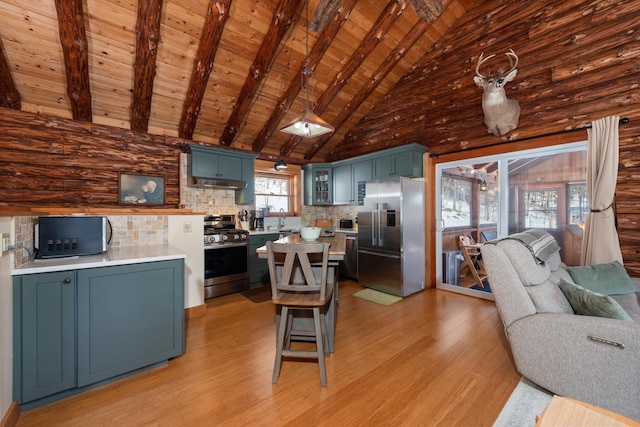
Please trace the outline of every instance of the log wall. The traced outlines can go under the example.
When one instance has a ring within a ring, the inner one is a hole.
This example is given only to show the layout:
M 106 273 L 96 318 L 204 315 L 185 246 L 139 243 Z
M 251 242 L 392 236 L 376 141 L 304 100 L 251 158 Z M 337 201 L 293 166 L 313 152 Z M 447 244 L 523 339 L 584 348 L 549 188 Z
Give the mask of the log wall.
M 165 178 L 165 208 L 178 208 L 180 201 L 180 157 L 183 141 L 179 139 L 131 131 L 118 128 L 0 108 L 0 207 L 16 209 L 22 207 L 118 208 L 118 173 L 160 176 Z
M 640 2 L 627 0 L 609 1 L 528 1 L 492 0 L 476 2 L 425 55 L 409 74 L 404 76 L 392 91 L 362 119 L 334 149 L 329 160 L 351 157 L 369 151 L 416 142 L 426 145 L 429 153 L 443 155 L 447 153 L 478 149 L 472 155 L 483 155 L 488 146 L 502 142 L 517 141 L 588 125 L 591 121 L 610 115 L 628 117 L 631 123 L 620 126 L 620 161 L 617 192 L 619 234 L 625 265 L 630 273 L 640 276 L 640 160 L 637 153 L 640 149 L 640 35 L 637 17 L 640 12 Z M 500 138 L 489 134 L 484 126 L 481 102 L 482 90 L 473 83 L 475 68 L 480 53 L 498 55 L 487 66 L 493 69 L 510 67 L 504 53 L 511 48 L 519 55 L 518 76 L 506 86 L 507 97 L 519 100 L 521 108 L 519 128 Z

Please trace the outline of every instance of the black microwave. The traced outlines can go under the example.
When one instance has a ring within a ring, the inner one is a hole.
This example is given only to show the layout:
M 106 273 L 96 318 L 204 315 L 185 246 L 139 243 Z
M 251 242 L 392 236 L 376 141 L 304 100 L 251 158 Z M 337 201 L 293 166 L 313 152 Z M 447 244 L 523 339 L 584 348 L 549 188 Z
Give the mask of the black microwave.
M 93 216 L 47 216 L 38 218 L 38 222 L 35 227 L 34 243 L 38 258 L 47 258 L 99 254 L 105 252 L 110 241 L 107 237 L 107 226 L 110 225 L 107 217 Z

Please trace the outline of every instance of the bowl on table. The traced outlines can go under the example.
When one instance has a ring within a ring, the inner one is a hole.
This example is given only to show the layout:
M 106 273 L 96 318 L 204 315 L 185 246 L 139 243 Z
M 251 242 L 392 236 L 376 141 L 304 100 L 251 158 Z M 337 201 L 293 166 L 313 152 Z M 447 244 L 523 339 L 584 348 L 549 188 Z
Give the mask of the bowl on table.
M 303 240 L 308 241 L 313 241 L 317 240 L 319 236 L 321 231 L 321 227 L 302 227 L 300 230 L 300 235 Z

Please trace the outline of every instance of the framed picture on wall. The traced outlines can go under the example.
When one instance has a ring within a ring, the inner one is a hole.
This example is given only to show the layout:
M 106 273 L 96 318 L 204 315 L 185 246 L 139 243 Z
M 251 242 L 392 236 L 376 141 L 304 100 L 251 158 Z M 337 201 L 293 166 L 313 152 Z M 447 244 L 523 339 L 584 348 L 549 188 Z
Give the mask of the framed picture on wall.
M 164 178 L 159 176 L 140 175 L 119 173 L 119 204 L 126 205 L 164 205 L 165 201 L 165 185 Z

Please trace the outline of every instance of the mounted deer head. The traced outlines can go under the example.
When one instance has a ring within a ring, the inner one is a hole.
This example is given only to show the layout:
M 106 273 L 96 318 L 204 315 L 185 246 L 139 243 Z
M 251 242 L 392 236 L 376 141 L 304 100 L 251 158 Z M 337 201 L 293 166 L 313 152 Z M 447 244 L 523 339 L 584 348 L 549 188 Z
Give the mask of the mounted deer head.
M 520 114 L 520 107 L 517 100 L 507 98 L 504 87 L 506 83 L 511 81 L 516 77 L 517 71 L 518 57 L 511 48 L 506 54 L 509 59 L 511 69 L 504 74 L 499 68 L 494 77 L 490 72 L 486 76 L 480 73 L 480 67 L 487 61 L 494 57 L 495 53 L 483 59 L 483 52 L 479 57 L 475 72 L 474 82 L 484 89 L 482 101 L 482 106 L 484 114 L 484 122 L 489 132 L 499 137 L 517 128 Z

